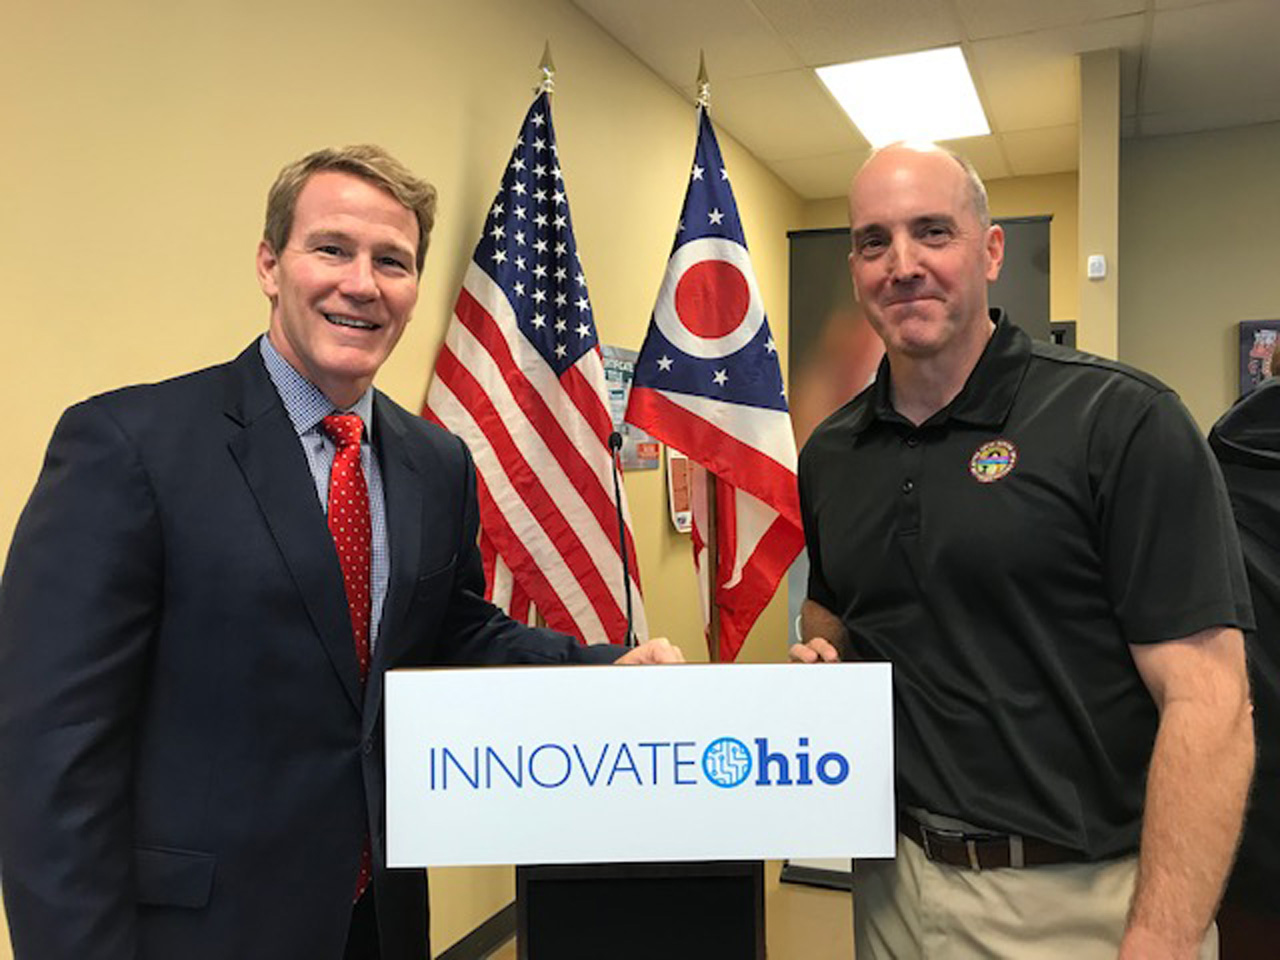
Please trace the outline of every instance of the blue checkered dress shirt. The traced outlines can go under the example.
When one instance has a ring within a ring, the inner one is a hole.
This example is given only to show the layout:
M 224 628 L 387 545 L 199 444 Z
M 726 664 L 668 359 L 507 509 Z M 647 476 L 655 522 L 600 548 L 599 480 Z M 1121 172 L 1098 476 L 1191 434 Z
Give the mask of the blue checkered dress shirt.
M 280 354 L 264 333 L 260 340 L 260 351 L 271 380 L 280 396 L 301 444 L 313 477 L 320 502 L 327 514 L 329 478 L 336 445 L 319 429 L 322 418 L 332 413 L 355 413 L 362 419 L 365 428 L 361 446 L 361 461 L 367 484 L 371 516 L 371 580 L 370 651 L 376 648 L 382 610 L 387 590 L 390 566 L 383 485 L 378 460 L 373 448 L 373 392 L 371 387 L 349 408 L 339 409 L 313 384 L 292 367 Z

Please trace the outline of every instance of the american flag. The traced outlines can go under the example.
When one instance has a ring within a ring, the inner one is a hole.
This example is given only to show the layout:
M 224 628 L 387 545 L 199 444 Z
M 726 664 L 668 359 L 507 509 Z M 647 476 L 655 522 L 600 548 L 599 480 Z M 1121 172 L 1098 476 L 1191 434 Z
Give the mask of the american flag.
M 604 371 L 586 281 L 577 253 L 551 119 L 549 96 L 543 91 L 529 109 L 464 279 L 445 341 L 438 356 L 423 413 L 464 439 L 476 460 L 482 528 L 481 549 L 487 569 L 489 596 L 522 620 L 532 603 L 550 627 L 594 643 L 626 640 L 626 604 L 608 440 L 613 427 L 607 405 Z M 628 515 L 626 537 L 636 637 L 643 642 L 647 634 Z
M 753 273 L 731 186 L 707 112 L 699 107 L 699 138 L 678 231 L 635 372 L 626 419 L 684 453 L 715 477 L 718 570 L 708 571 L 704 562 L 708 523 L 704 481 L 694 476 L 694 558 L 703 582 L 705 621 L 715 612 L 719 619 L 719 660 L 733 661 L 752 626 L 803 545 L 796 481 L 796 450 L 776 349 Z

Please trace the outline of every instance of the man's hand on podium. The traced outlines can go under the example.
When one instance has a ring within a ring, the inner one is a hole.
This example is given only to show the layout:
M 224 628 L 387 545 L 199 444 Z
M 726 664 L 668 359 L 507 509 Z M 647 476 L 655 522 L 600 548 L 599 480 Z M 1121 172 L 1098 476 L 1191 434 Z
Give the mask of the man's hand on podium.
M 821 637 L 814 637 L 803 643 L 795 643 L 789 646 L 789 659 L 793 662 L 807 663 L 824 662 L 838 662 L 842 659 L 835 647 L 827 640 Z
M 796 638 L 789 648 L 789 658 L 792 662 L 807 663 L 840 662 L 843 658 L 842 650 L 847 651 L 849 647 L 849 634 L 841 619 L 818 603 L 806 598 L 802 604 L 800 615 L 795 622 Z
M 676 663 L 682 663 L 686 660 L 680 648 L 670 643 L 668 639 L 664 637 L 651 639 L 634 648 L 618 659 L 615 663 L 626 665 Z

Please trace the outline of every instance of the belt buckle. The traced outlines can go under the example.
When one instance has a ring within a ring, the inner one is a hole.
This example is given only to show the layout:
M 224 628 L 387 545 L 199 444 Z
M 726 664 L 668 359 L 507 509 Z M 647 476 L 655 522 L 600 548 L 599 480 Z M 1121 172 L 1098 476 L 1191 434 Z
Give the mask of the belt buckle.
M 1024 839 L 1021 835 L 971 834 L 961 831 L 931 827 L 916 820 L 923 850 L 927 859 L 933 862 L 945 862 L 935 851 L 930 841 L 932 836 L 935 841 L 943 841 L 963 844 L 967 866 L 974 871 L 982 871 L 984 868 L 981 861 L 977 844 L 981 842 L 998 841 L 1006 845 L 1008 853 L 1008 866 L 1023 869 L 1026 865 Z
M 930 841 L 930 835 L 934 836 L 941 840 L 953 842 L 964 842 L 969 852 L 970 863 L 976 862 L 976 850 L 971 842 L 963 832 L 931 827 L 923 823 L 918 823 L 923 848 L 926 858 L 933 862 L 945 862 L 940 859 L 940 855 L 936 857 Z

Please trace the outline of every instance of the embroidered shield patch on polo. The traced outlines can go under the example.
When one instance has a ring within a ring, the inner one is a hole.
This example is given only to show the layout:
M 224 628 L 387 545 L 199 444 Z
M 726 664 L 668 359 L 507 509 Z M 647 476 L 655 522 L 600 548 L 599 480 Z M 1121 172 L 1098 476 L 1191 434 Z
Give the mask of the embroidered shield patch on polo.
M 972 476 L 981 483 L 990 483 L 1002 479 L 1012 471 L 1017 461 L 1017 449 L 1013 443 L 1004 439 L 997 439 L 983 444 L 977 449 L 970 460 L 969 469 Z

